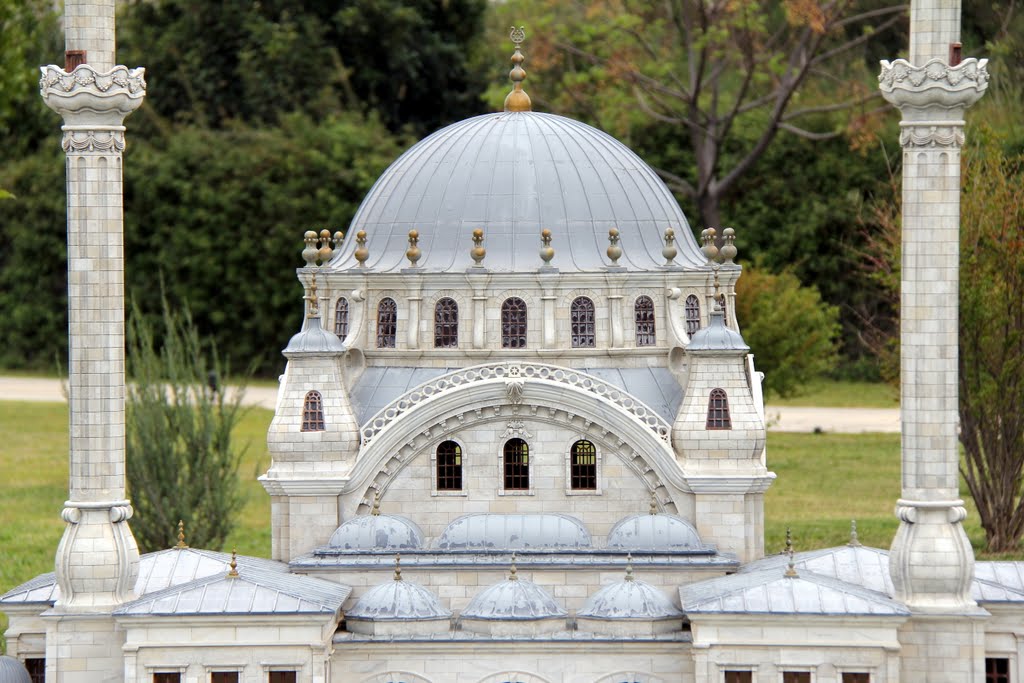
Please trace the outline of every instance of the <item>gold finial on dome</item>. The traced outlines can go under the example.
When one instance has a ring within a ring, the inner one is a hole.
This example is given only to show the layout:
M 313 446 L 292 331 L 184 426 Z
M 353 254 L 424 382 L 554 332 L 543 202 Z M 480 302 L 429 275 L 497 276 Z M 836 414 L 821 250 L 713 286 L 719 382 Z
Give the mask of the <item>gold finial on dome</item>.
M 522 82 L 526 77 L 526 72 L 521 66 L 525 58 L 520 51 L 521 44 L 525 39 L 525 30 L 522 26 L 518 28 L 513 26 L 509 35 L 516 49 L 511 59 L 514 65 L 510 73 L 510 78 L 513 83 L 513 89 L 507 96 L 504 103 L 504 111 L 517 112 L 532 111 L 531 99 L 522 88 Z
M 177 539 L 177 543 L 173 548 L 180 549 L 184 549 L 189 547 L 185 542 L 184 525 L 183 520 L 179 520 L 177 528 L 178 530 Z
M 396 553 L 395 557 L 394 580 L 397 581 L 402 581 L 401 567 L 400 562 L 400 553 Z
M 517 556 L 514 550 L 511 557 L 511 563 L 509 576 L 509 580 L 514 581 L 518 580 L 516 562 L 516 558 Z
M 233 548 L 231 560 L 229 564 L 230 570 L 227 574 L 227 578 L 236 578 L 240 576 L 237 570 L 237 550 Z
M 634 581 L 633 573 L 632 558 L 631 551 L 627 555 L 627 564 L 626 569 L 625 576 L 624 580 L 628 582 Z
M 786 528 L 786 554 L 788 557 L 787 569 L 784 575 L 787 578 L 797 578 L 799 575 L 795 568 L 794 551 L 792 540 L 791 531 L 789 527 Z

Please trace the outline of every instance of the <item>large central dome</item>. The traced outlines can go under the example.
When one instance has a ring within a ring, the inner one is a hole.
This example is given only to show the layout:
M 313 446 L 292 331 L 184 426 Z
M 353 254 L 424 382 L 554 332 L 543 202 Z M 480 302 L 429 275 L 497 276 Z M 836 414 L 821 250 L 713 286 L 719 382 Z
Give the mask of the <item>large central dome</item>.
M 422 256 L 418 265 L 428 271 L 462 270 L 474 264 L 470 256 L 473 229 L 483 228 L 487 253 L 484 266 L 492 271 L 533 272 L 543 264 L 538 255 L 541 228 L 552 230 L 555 255 L 551 265 L 561 271 L 594 271 L 611 264 L 606 254 L 609 228 L 619 229 L 623 254 L 618 264 L 632 270 L 650 270 L 666 264 L 662 254 L 664 231 L 670 227 L 676 232 L 677 265 L 698 267 L 706 262 L 674 197 L 652 169 L 622 143 L 595 128 L 561 116 L 526 111 L 482 115 L 448 126 L 414 145 L 384 172 L 363 202 L 353 220 L 344 245 L 332 263 L 334 268 L 354 268 L 355 233 L 366 230 L 369 255 L 366 265 L 378 272 L 395 272 L 410 265 L 405 258 L 409 230 L 417 229 Z

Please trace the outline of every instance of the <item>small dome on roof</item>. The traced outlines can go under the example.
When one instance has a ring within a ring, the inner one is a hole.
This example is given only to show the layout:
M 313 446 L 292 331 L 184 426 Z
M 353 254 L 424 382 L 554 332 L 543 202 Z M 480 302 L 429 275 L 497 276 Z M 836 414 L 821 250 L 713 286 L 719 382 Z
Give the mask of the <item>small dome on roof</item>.
M 338 527 L 332 535 L 328 544 L 330 548 L 348 551 L 384 551 L 391 552 L 421 548 L 423 544 L 423 535 L 417 524 L 401 516 L 382 514 L 355 516 Z
M 437 548 L 447 550 L 485 550 L 560 549 L 590 548 L 591 536 L 581 521 L 570 516 L 558 514 L 505 514 L 481 513 L 462 516 L 451 522 L 438 539 Z
M 607 547 L 617 549 L 644 550 L 699 550 L 705 548 L 694 526 L 682 518 L 667 514 L 637 514 L 622 519 L 612 528 L 607 538 Z
M 319 316 L 307 318 L 305 329 L 294 335 L 290 340 L 283 352 L 284 354 L 303 353 L 344 353 L 346 348 L 338 336 L 322 329 Z
M 0 683 L 32 683 L 32 678 L 21 661 L 14 657 L 6 655 L 0 655 Z
M 583 607 L 577 611 L 577 616 L 598 619 L 639 619 L 648 620 L 681 617 L 683 614 L 663 592 L 651 585 L 628 576 L 627 578 L 604 587 L 589 597 Z
M 406 580 L 396 579 L 372 588 L 363 595 L 352 609 L 346 612 L 346 618 L 380 621 L 395 620 L 420 620 L 449 619 L 452 613 L 441 605 L 439 598 L 424 587 Z
M 709 325 L 699 330 L 692 335 L 687 351 L 749 351 L 749 347 L 739 333 L 727 327 L 724 321 L 724 313 L 716 308 L 711 314 Z
M 567 611 L 560 606 L 549 593 L 534 583 L 513 575 L 513 577 L 488 587 L 478 593 L 460 614 L 463 619 L 493 620 L 535 620 L 567 617 Z

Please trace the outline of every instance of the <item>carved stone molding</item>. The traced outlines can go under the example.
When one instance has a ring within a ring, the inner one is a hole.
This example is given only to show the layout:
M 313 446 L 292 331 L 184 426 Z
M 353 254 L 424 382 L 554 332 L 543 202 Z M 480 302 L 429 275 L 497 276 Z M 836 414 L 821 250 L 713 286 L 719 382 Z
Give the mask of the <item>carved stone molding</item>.
M 963 121 L 951 122 L 913 123 L 904 122 L 900 135 L 900 145 L 905 148 L 961 148 L 965 141 Z
M 40 81 L 40 90 L 45 94 L 50 88 L 58 88 L 67 94 L 77 90 L 93 90 L 103 93 L 125 91 L 132 94 L 144 95 L 146 84 L 144 77 L 144 68 L 129 69 L 123 65 L 119 65 L 106 72 L 98 71 L 88 64 L 81 64 L 69 73 L 55 65 L 40 67 L 42 74 Z
M 40 93 L 47 105 L 62 116 L 66 124 L 80 128 L 97 125 L 101 130 L 110 126 L 119 126 L 125 117 L 140 106 L 145 95 L 146 83 L 144 78 L 145 68 L 132 69 L 119 65 L 106 72 L 98 71 L 89 64 L 81 64 L 69 73 L 55 65 L 41 66 Z
M 922 66 L 914 66 L 902 58 L 891 62 L 882 59 L 879 86 L 884 98 L 902 110 L 905 117 L 914 120 L 926 120 L 919 113 L 937 111 L 956 112 L 960 114 L 980 98 L 988 86 L 987 60 L 970 58 L 952 67 L 940 60 L 934 58 Z M 951 118 L 947 113 L 943 118 Z
M 65 153 L 80 152 L 105 153 L 121 153 L 125 148 L 125 137 L 123 128 L 105 130 L 101 129 L 77 129 L 65 126 L 62 141 L 62 148 Z

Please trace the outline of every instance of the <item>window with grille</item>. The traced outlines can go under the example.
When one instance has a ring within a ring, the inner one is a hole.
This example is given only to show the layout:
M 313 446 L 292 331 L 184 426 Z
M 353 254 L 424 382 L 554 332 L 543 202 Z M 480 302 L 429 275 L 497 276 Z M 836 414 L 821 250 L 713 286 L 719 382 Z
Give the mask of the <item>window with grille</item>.
M 210 683 L 239 683 L 239 673 L 236 671 L 215 671 L 211 673 Z
M 708 411 L 706 423 L 706 429 L 713 430 L 726 430 L 731 429 L 731 419 L 730 415 L 727 395 L 725 391 L 719 388 L 715 388 L 710 392 Z
M 297 671 L 269 671 L 268 683 L 297 683 Z
M 438 447 L 436 453 L 436 487 L 438 491 L 462 491 L 462 455 L 461 448 L 455 441 L 444 441 Z
M 434 348 L 458 348 L 458 307 L 457 302 L 450 298 L 446 297 L 441 299 L 435 304 L 434 325 Z
M 724 683 L 752 683 L 752 671 L 747 671 L 729 670 L 724 672 Z
M 783 671 L 783 683 L 811 683 L 811 676 L 810 672 L 801 672 Z
M 349 305 L 346 297 L 341 297 L 336 301 L 334 327 L 334 332 L 341 340 L 345 339 L 348 333 L 349 322 L 348 318 L 349 314 Z
M 595 347 L 595 315 L 593 302 L 588 297 L 578 297 L 571 302 L 570 313 L 571 339 L 573 348 Z
M 639 296 L 634 303 L 636 346 L 652 346 L 656 344 L 656 336 L 654 304 L 651 298 L 647 296 Z
M 303 410 L 303 418 L 301 431 L 321 431 L 325 430 L 325 425 L 322 395 L 317 391 L 310 391 L 305 395 Z
M 685 327 L 687 334 L 691 336 L 699 330 L 701 326 L 700 311 L 700 303 L 698 297 L 692 294 L 686 297 L 684 306 L 685 322 Z
M 586 440 L 581 440 L 574 443 L 571 449 L 570 480 L 572 490 L 597 490 L 597 456 L 596 449 L 593 443 Z
M 842 675 L 842 683 L 870 683 L 870 674 L 857 672 L 844 672 Z
M 985 683 L 1010 683 L 1010 660 L 1007 658 L 985 658 Z
M 153 683 L 181 683 L 181 672 L 153 672 Z
M 525 348 L 527 337 L 527 305 L 523 300 L 517 297 L 511 297 L 503 302 L 501 309 L 502 341 L 502 348 Z
M 45 658 L 26 658 L 24 662 L 25 667 L 29 674 L 30 679 L 32 683 L 45 683 Z
M 377 322 L 377 348 L 395 348 L 396 344 L 397 322 L 397 306 L 394 300 L 390 298 L 384 298 L 378 303 Z
M 507 441 L 504 447 L 504 489 L 508 491 L 529 490 L 529 449 L 527 444 L 524 440 L 516 438 Z

